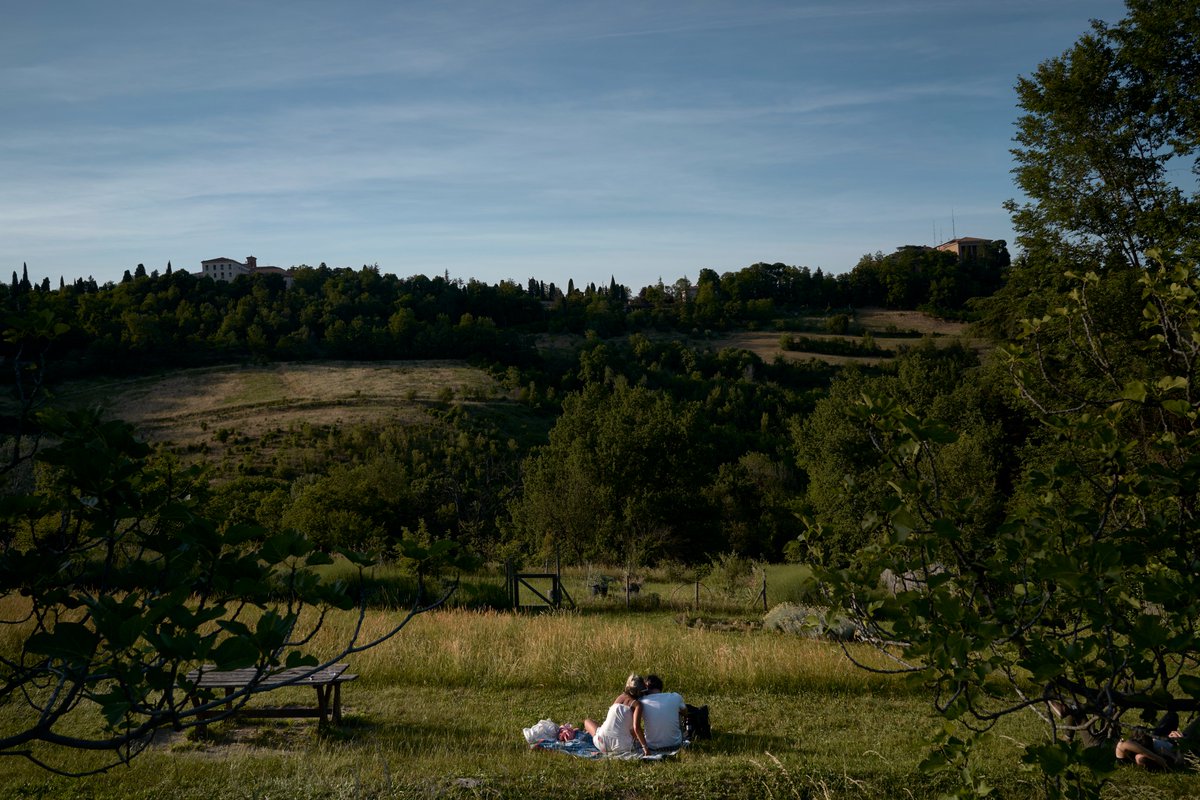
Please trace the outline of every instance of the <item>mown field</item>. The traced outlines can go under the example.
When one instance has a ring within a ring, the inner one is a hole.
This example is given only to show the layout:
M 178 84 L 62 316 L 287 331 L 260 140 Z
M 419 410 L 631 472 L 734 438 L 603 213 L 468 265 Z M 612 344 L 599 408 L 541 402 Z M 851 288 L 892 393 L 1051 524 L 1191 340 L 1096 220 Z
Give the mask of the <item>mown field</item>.
M 250 720 L 219 723 L 205 738 L 171 732 L 125 767 L 80 779 L 54 777 L 19 759 L 7 759 L 0 777 L 0 796 L 72 798 L 267 798 L 486 797 L 606 798 L 713 797 L 754 798 L 934 798 L 951 788 L 947 780 L 918 772 L 927 737 L 939 727 L 922 692 L 898 680 L 855 670 L 837 645 L 761 630 L 726 631 L 685 627 L 673 613 L 628 613 L 590 609 L 586 611 L 531 614 L 450 610 L 417 618 L 393 640 L 350 659 L 361 679 L 345 688 L 345 725 L 319 732 L 314 721 Z M 520 731 L 544 717 L 576 723 L 603 712 L 630 670 L 658 672 L 691 702 L 710 705 L 714 738 L 662 763 L 594 762 L 528 749 Z M 1018 766 L 1018 746 L 1042 734 L 1033 713 L 1005 721 L 978 765 L 1002 797 L 1036 797 L 1041 793 L 1035 777 Z M 1155 775 L 1124 769 L 1111 787 L 1110 797 L 1195 797 L 1200 790 L 1200 779 L 1191 775 Z M 315 646 L 328 653 L 349 632 L 350 615 L 334 618 Z M 367 633 L 382 631 L 396 614 L 375 611 L 368 614 Z M 78 769 L 95 762 L 90 754 L 67 754 L 63 765 Z M 309 697 L 280 691 L 255 702 L 305 701 Z
M 388 421 L 401 423 L 420 420 L 429 404 L 453 401 L 515 407 L 498 384 L 484 371 L 456 361 L 410 361 L 402 362 L 333 362 L 238 365 L 184 370 L 138 378 L 71 382 L 57 389 L 55 401 L 68 406 L 100 404 L 108 413 L 131 422 L 149 441 L 166 442 L 218 456 L 245 440 L 270 440 L 294 429 L 310 430 Z

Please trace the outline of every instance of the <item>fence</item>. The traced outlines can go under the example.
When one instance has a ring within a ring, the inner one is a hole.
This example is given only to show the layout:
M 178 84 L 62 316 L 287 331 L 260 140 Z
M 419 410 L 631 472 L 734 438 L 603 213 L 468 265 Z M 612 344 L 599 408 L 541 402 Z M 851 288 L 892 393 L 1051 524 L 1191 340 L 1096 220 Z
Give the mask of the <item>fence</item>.
M 565 578 L 559 565 L 540 571 L 521 571 L 510 562 L 506 564 L 506 592 L 512 608 L 520 610 L 554 609 L 598 606 L 610 603 L 621 603 L 627 607 L 655 607 L 661 605 L 695 609 L 760 610 L 764 613 L 769 610 L 766 570 L 757 570 L 756 580 L 733 588 L 714 589 L 699 579 L 679 583 L 645 582 L 629 571 L 617 576 L 589 571 L 584 577 Z M 581 600 L 577 604 L 567 587 L 568 581 L 576 586 Z

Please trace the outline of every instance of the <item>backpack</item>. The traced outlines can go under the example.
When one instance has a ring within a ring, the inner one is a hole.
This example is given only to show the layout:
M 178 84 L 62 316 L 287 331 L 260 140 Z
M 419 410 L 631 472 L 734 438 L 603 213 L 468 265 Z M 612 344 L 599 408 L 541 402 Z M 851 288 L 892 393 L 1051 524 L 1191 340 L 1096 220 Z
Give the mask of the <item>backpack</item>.
M 686 713 L 685 728 L 686 738 L 690 741 L 695 741 L 699 739 L 711 739 L 711 730 L 709 718 L 709 707 L 706 705 L 698 707 L 686 704 Z

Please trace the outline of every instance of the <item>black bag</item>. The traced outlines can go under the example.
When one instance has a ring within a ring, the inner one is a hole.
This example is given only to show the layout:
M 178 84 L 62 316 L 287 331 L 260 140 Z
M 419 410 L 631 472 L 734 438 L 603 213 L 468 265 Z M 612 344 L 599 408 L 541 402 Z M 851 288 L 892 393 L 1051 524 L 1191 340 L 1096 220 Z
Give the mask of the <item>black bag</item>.
M 711 730 L 709 718 L 709 709 L 708 705 L 697 707 L 686 703 L 686 719 L 685 726 L 686 738 L 690 741 L 695 741 L 699 739 L 711 739 Z

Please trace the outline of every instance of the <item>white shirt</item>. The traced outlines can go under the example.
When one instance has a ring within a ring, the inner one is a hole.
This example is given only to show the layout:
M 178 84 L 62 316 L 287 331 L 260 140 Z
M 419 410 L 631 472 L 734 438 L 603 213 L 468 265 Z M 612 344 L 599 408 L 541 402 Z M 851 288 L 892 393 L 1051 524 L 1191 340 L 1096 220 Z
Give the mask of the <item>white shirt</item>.
M 649 747 L 655 749 L 664 749 L 677 747 L 682 743 L 681 714 L 685 713 L 686 706 L 681 695 L 673 692 L 656 692 L 645 695 L 640 699 L 643 707 L 642 717 L 646 741 Z

